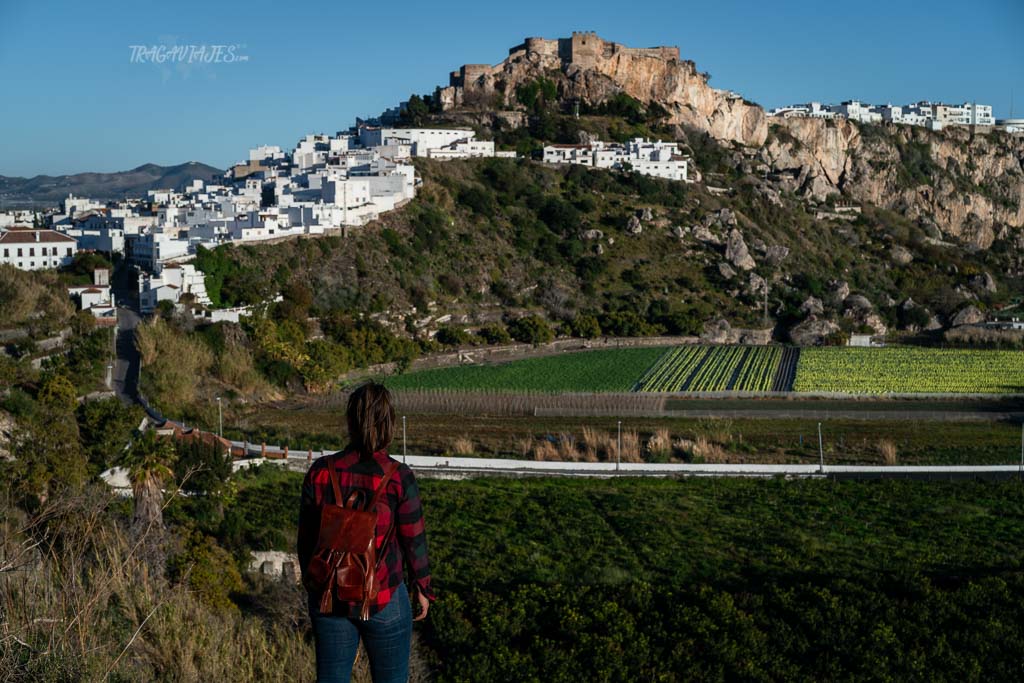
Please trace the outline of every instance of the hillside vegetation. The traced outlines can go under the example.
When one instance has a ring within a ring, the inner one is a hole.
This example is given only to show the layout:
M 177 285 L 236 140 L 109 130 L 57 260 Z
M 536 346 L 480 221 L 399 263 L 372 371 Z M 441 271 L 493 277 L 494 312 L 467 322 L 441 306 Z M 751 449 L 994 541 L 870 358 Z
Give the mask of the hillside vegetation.
M 900 330 L 918 335 L 926 326 L 952 320 L 968 304 L 984 310 L 1016 300 L 1020 284 L 1016 278 L 990 276 L 1008 271 L 1013 252 L 997 244 L 987 251 L 936 245 L 917 222 L 869 205 L 848 220 L 816 218 L 816 211 L 794 195 L 768 195 L 755 179 L 733 174 L 728 196 L 712 195 L 703 187 L 620 172 L 546 166 L 527 160 L 484 159 L 448 162 L 416 161 L 424 182 L 415 201 L 350 234 L 199 251 L 195 264 L 206 273 L 208 290 L 217 305 L 252 304 L 283 296 L 250 322 L 203 329 L 200 338 L 214 353 L 210 374 L 196 385 L 202 398 L 222 393 L 252 398 L 283 390 L 325 391 L 345 372 L 377 363 L 396 362 L 400 370 L 419 354 L 448 347 L 521 341 L 540 344 L 556 336 L 704 335 L 710 341 L 787 341 L 808 324 L 826 324 L 801 337 L 803 343 L 839 343 L 850 333 Z M 707 140 L 694 151 L 705 168 L 728 168 L 718 144 Z M 191 405 L 191 393 L 158 392 L 149 398 L 169 406 Z M 177 331 L 192 332 L 193 322 L 167 315 Z

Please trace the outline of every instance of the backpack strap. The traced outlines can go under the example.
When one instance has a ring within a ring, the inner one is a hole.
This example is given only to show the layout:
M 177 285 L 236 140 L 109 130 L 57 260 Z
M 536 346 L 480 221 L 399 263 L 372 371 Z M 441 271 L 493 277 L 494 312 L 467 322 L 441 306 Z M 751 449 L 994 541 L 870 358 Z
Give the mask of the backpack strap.
M 398 462 L 389 462 L 384 468 L 384 472 L 383 476 L 365 510 L 373 511 L 387 484 L 399 467 Z
M 333 490 L 335 504 L 344 507 L 344 502 L 335 470 L 335 463 L 338 455 L 337 453 L 329 457 L 326 465 Z

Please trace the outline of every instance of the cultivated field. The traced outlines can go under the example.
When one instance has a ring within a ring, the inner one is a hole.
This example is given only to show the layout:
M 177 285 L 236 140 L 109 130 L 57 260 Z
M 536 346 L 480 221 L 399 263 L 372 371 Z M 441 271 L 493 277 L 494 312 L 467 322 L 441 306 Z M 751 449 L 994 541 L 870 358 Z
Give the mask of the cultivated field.
M 783 354 L 782 347 L 749 347 L 737 346 L 723 347 L 683 346 L 670 350 L 642 377 L 637 386 L 639 391 L 666 392 L 768 391 L 773 389 Z
M 387 378 L 386 383 L 391 388 L 401 390 L 441 389 L 510 392 L 625 392 L 633 389 L 637 381 L 665 352 L 664 347 L 597 350 L 526 359 L 498 365 L 472 365 L 426 370 Z
M 1024 352 L 906 347 L 866 348 L 831 347 L 801 349 L 776 346 L 710 346 L 688 345 L 669 348 L 629 348 L 567 353 L 494 365 L 474 365 L 419 371 L 386 379 L 389 386 L 401 390 L 424 390 L 541 393 L 570 393 L 639 392 L 643 393 L 764 392 L 829 393 L 873 395 L 898 394 L 1024 394 Z
M 902 393 L 979 393 L 1008 394 L 1024 392 L 1024 353 L 1017 351 L 1004 351 L 916 348 L 912 347 L 862 348 L 837 348 L 805 348 L 801 353 L 793 389 L 799 392 L 837 392 L 871 394 Z

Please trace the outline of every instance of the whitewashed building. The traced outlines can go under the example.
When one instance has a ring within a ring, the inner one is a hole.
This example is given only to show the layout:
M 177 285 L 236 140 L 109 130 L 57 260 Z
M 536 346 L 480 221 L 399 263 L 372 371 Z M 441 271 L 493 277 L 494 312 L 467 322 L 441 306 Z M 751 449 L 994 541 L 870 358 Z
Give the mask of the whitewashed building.
M 173 264 L 165 266 L 159 275 L 142 274 L 138 280 L 139 304 L 141 313 L 152 313 L 162 300 L 177 305 L 184 294 L 191 294 L 195 303 L 209 306 L 211 302 L 206 290 L 204 275 L 191 264 Z
M 78 245 L 74 238 L 53 230 L 28 228 L 30 229 L 10 229 L 0 234 L 0 263 L 6 263 L 23 270 L 37 270 L 57 268 L 70 264 L 78 250 Z
M 545 163 L 582 165 L 587 167 L 613 169 L 630 169 L 636 173 L 678 181 L 688 181 L 688 159 L 680 153 L 678 145 L 673 142 L 651 141 L 641 138 L 635 138 L 623 144 L 595 141 L 589 144 L 564 144 L 548 145 L 543 148 L 542 158 Z

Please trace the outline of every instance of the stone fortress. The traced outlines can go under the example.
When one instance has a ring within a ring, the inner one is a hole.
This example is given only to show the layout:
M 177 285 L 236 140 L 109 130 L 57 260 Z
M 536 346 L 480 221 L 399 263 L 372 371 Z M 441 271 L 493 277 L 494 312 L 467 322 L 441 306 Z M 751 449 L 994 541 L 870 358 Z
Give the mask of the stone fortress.
M 737 94 L 711 87 L 706 74 L 699 74 L 693 61 L 681 59 L 679 47 L 632 48 L 602 38 L 593 32 L 573 32 L 570 38 L 548 39 L 531 36 L 508 51 L 508 56 L 498 64 L 465 64 L 449 74 L 447 87 L 437 87 L 435 96 L 442 112 L 480 112 L 500 110 L 505 121 L 515 126 L 525 124 L 521 106 L 516 100 L 517 87 L 542 77 L 554 80 L 561 100 L 599 104 L 621 91 L 644 103 L 657 102 L 669 112 L 668 123 L 688 125 L 708 132 L 716 138 L 757 146 L 763 143 L 767 135 L 767 121 L 763 109 L 743 101 Z
M 664 60 L 681 60 L 678 46 L 665 46 L 650 48 L 632 48 L 603 39 L 593 32 L 573 32 L 571 38 L 547 39 L 540 37 L 529 37 L 521 44 L 510 49 L 506 61 L 495 66 L 487 64 L 466 64 L 450 74 L 448 87 L 470 89 L 479 85 L 483 77 L 493 75 L 501 70 L 505 63 L 533 57 L 559 60 L 563 68 L 574 66 L 584 69 L 598 68 L 599 59 L 612 59 L 617 53 L 652 57 Z

